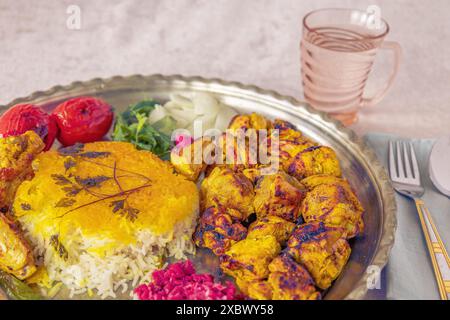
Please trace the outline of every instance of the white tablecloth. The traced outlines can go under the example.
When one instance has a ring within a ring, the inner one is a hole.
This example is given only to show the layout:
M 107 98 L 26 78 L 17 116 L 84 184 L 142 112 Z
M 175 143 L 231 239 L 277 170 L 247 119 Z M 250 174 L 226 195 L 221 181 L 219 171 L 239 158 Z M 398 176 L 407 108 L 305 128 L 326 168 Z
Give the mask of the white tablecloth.
M 398 78 L 392 90 L 380 105 L 362 111 L 360 121 L 352 127 L 360 134 L 372 131 L 387 132 L 413 137 L 433 137 L 450 132 L 450 2 L 445 0 L 424 1 L 420 0 L 371 1 L 341 0 L 176 0 L 116 1 L 106 0 L 86 1 L 74 0 L 62 1 L 0 0 L 0 105 L 14 98 L 58 84 L 66 84 L 76 80 L 137 73 L 148 74 L 154 73 L 196 75 L 225 78 L 254 84 L 302 99 L 299 60 L 299 41 L 301 33 L 301 19 L 308 11 L 323 7 L 354 7 L 363 9 L 372 4 L 380 5 L 382 16 L 390 23 L 392 32 L 387 38 L 399 41 L 404 49 L 404 61 Z M 369 90 L 382 84 L 390 69 L 389 55 L 379 56 Z M 66 27 L 67 7 L 76 3 L 81 9 L 81 30 L 71 30 Z

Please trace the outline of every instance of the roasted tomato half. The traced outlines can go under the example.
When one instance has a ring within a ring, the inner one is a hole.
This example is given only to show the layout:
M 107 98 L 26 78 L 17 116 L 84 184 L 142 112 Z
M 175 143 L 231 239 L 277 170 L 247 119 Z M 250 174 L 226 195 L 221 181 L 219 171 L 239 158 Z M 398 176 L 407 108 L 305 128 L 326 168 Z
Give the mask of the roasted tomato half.
M 0 119 L 0 137 L 17 136 L 31 130 L 37 133 L 45 143 L 45 150 L 49 150 L 54 142 L 58 129 L 54 118 L 46 113 L 42 108 L 32 104 L 17 104 L 6 111 Z
M 65 147 L 77 143 L 86 143 L 100 140 L 109 130 L 111 126 L 113 118 L 113 112 L 111 106 L 102 100 L 91 97 L 78 97 L 64 102 L 57 106 L 53 113 L 60 131 L 59 132 L 58 139 Z

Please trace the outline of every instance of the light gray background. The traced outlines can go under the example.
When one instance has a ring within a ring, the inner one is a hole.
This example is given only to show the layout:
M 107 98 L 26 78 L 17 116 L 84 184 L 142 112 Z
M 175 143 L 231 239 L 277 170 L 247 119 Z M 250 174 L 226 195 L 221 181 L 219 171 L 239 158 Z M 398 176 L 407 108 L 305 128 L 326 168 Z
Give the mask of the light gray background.
M 371 4 L 380 5 L 383 17 L 392 25 L 388 39 L 399 41 L 404 49 L 404 59 L 397 81 L 388 96 L 377 106 L 362 111 L 359 123 L 353 126 L 359 135 L 371 131 L 387 132 L 413 137 L 433 137 L 450 133 L 450 2 L 445 0 L 333 1 L 313 0 L 179 0 L 121 1 L 64 1 L 48 0 L 44 1 L 0 0 L 0 104 L 4 104 L 17 97 L 58 84 L 67 84 L 73 81 L 117 75 L 161 73 L 168 74 L 201 75 L 207 77 L 217 77 L 254 84 L 300 98 L 302 94 L 300 79 L 299 50 L 302 17 L 311 10 L 326 7 L 352 7 L 364 9 Z M 389 53 L 377 58 L 376 70 L 370 80 L 369 91 L 379 87 L 387 76 L 391 67 Z M 66 9 L 71 3 L 81 6 L 82 30 L 69 30 L 66 26 Z

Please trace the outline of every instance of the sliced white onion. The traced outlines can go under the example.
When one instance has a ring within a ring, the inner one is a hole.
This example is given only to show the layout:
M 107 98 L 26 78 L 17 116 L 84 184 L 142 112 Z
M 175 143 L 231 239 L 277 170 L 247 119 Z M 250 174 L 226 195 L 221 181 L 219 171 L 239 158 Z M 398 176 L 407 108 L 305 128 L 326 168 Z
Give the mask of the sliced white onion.
M 224 131 L 227 129 L 231 121 L 238 113 L 233 109 L 227 106 L 223 105 L 221 105 L 220 110 L 216 118 L 214 128 Z
M 214 128 L 216 117 L 216 115 L 211 115 L 207 114 L 199 117 L 194 120 L 197 121 L 201 121 L 202 123 L 202 130 L 204 133 L 204 131 L 209 129 Z
M 169 111 L 173 109 L 183 110 L 181 106 L 172 101 L 169 101 L 164 104 L 164 108 Z
M 180 118 L 184 119 L 190 123 L 196 119 L 197 115 L 192 112 L 192 110 L 190 111 L 175 109 L 171 109 L 168 113 L 176 118 Z
M 167 114 L 165 108 L 160 105 L 155 105 L 155 109 L 150 113 L 148 120 L 149 123 L 152 124 L 160 120 L 166 116 Z
M 171 102 L 173 102 L 184 109 L 186 108 L 191 109 L 195 108 L 194 107 L 194 105 L 190 98 L 184 96 L 180 94 L 171 94 L 170 97 Z
M 193 124 L 194 123 L 191 123 L 186 127 L 186 131 L 187 129 L 190 133 L 192 137 L 194 133 Z
M 173 114 L 170 114 L 170 116 L 174 118 L 176 120 L 177 124 L 177 128 L 184 128 L 189 125 L 190 122 L 183 118 L 178 117 Z
M 203 92 L 199 92 L 190 96 L 182 94 L 171 94 L 170 97 L 171 100 L 164 105 L 166 114 L 172 116 L 177 122 L 177 128 L 186 128 L 193 133 L 194 125 L 194 121 L 201 121 L 203 131 L 213 128 L 225 131 L 234 116 L 238 114 L 236 111 L 229 107 L 220 103 L 213 95 Z M 164 117 L 157 113 L 158 117 Z
M 216 116 L 219 110 L 219 105 L 217 100 L 212 95 L 200 92 L 194 96 L 193 100 L 194 106 L 194 113 L 197 115 L 206 115 L 204 114 L 212 115 Z

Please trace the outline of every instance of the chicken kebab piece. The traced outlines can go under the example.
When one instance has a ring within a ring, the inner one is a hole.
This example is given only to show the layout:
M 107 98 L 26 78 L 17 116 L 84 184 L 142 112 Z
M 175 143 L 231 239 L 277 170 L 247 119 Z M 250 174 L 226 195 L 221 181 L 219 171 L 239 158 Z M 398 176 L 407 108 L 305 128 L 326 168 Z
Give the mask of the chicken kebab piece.
M 226 166 L 217 166 L 211 172 L 202 182 L 200 189 L 201 195 L 201 206 L 202 213 L 193 236 L 194 242 L 197 246 L 211 249 L 216 255 L 220 255 L 229 249 L 235 243 L 245 238 L 248 230 L 242 225 L 254 211 L 253 206 L 254 192 L 252 183 L 246 176 L 239 172 L 235 172 L 230 168 Z
M 170 160 L 176 171 L 192 181 L 196 181 L 200 175 L 206 168 L 206 164 L 203 158 L 203 153 L 205 149 L 211 147 L 211 140 L 205 137 L 202 137 L 183 147 L 174 147 L 171 152 L 170 156 Z
M 294 178 L 281 171 L 274 175 L 259 176 L 256 184 L 254 206 L 258 219 L 249 226 L 246 240 L 238 242 L 232 245 L 230 250 L 224 254 L 233 257 L 232 260 L 239 263 L 228 263 L 229 260 L 222 257 L 222 267 L 226 273 L 235 277 L 237 285 L 245 294 L 254 299 L 320 299 L 320 294 L 316 292 L 313 281 L 306 269 L 289 257 L 285 255 L 274 257 L 263 255 L 270 253 L 266 250 L 255 248 L 259 252 L 258 260 L 252 261 L 235 253 L 241 248 L 257 241 L 274 238 L 280 247 L 285 245 L 295 227 L 300 212 L 299 208 L 304 195 L 305 187 Z M 267 259 L 265 263 L 266 267 L 266 273 L 260 273 L 256 276 L 250 276 L 244 271 L 253 268 L 253 263 L 257 263 L 261 266 L 263 257 Z
M 298 130 L 290 123 L 286 121 L 278 119 L 275 119 L 273 123 L 273 128 L 269 136 L 267 146 L 268 144 L 268 150 L 270 153 L 272 145 L 278 141 L 278 151 L 280 163 L 283 168 L 287 167 L 287 163 L 299 153 L 308 148 L 317 145 L 316 143 L 303 136 L 303 134 Z
M 266 137 L 272 125 L 270 121 L 262 116 L 255 113 L 245 115 L 239 115 L 233 118 L 228 128 L 227 133 L 219 137 L 215 142 L 217 147 L 216 164 L 225 165 L 236 171 L 241 171 L 245 169 L 259 167 L 258 160 L 260 144 L 259 142 L 261 130 L 265 130 Z M 267 141 L 267 137 L 265 140 L 261 137 L 261 141 Z
M 271 175 L 264 175 L 258 178 L 255 188 L 255 195 L 253 203 L 257 217 L 261 218 L 272 215 L 280 217 L 291 222 L 296 222 L 300 214 L 300 206 L 305 194 L 305 189 L 299 181 L 283 172 L 282 171 Z
M 342 228 L 332 226 L 328 226 L 322 222 L 313 222 L 297 226 L 288 241 L 287 246 L 287 253 L 291 255 L 297 262 L 305 267 L 311 275 L 317 286 L 322 289 L 326 289 L 330 287 L 332 282 L 339 276 L 348 260 L 351 252 L 351 249 L 344 235 Z
M 219 257 L 221 267 L 224 272 L 237 280 L 246 282 L 265 279 L 269 275 L 269 271 L 268 267 L 274 258 L 280 254 L 281 247 L 277 240 L 274 236 L 270 235 L 256 239 L 247 238 L 232 245 L 231 248 Z
M 295 226 L 300 215 L 300 204 L 304 197 L 304 186 L 294 178 L 281 171 L 271 175 L 263 175 L 258 177 L 255 188 L 255 196 L 253 204 L 258 219 L 249 226 L 248 234 L 247 238 L 260 238 L 269 235 L 274 236 L 281 245 L 284 245 Z
M 250 298 L 260 300 L 317 300 L 321 298 L 321 294 L 316 290 L 313 279 L 306 269 L 295 261 L 290 255 L 283 253 L 278 256 L 268 265 L 269 273 L 267 280 L 245 282 L 241 280 L 237 281 L 240 285 L 241 290 L 245 291 Z
M 300 203 L 304 196 L 303 191 L 304 187 L 294 178 L 282 172 L 272 175 L 263 175 L 258 178 L 255 189 L 254 205 L 257 216 L 257 220 L 250 225 L 245 239 L 231 245 L 229 249 L 220 258 L 222 270 L 227 274 L 234 277 L 240 289 L 251 298 L 258 299 L 268 298 L 281 299 L 314 299 L 318 297 L 312 280 L 307 271 L 294 261 L 289 261 L 284 258 L 276 258 L 295 227 L 299 212 Z M 279 271 L 277 266 L 284 266 L 283 270 Z M 287 286 L 291 289 L 286 291 Z
M 236 172 L 227 167 L 221 166 L 216 166 L 211 172 L 202 182 L 200 189 L 201 195 L 201 209 L 204 210 L 211 207 L 223 208 L 227 214 L 240 221 L 245 221 L 254 212 L 253 203 L 255 195 L 252 182 L 243 174 L 240 172 Z
M 219 256 L 223 254 L 235 243 L 245 238 L 247 234 L 247 230 L 240 222 L 240 221 L 226 213 L 223 208 L 209 207 L 202 215 L 193 236 L 194 243 L 199 247 L 203 247 L 211 249 L 214 254 Z
M 311 146 L 298 153 L 284 164 L 284 168 L 287 173 L 301 180 L 306 177 L 319 174 L 324 174 L 333 175 L 339 177 L 341 176 L 341 171 L 338 159 L 333 149 L 325 146 Z
M 280 245 L 284 246 L 296 225 L 295 223 L 286 220 L 278 216 L 270 215 L 262 218 L 258 218 L 255 222 L 251 223 L 248 229 L 247 238 L 257 239 L 262 238 L 269 235 L 274 236 Z
M 272 128 L 272 124 L 269 120 L 262 116 L 256 113 L 253 113 L 245 115 L 239 115 L 233 118 L 231 122 L 227 128 L 233 131 L 240 130 L 247 131 L 248 129 L 261 130 L 267 130 Z
M 229 230 L 230 226 L 242 226 L 239 222 L 246 220 L 249 215 L 256 211 L 258 219 L 250 225 L 248 238 L 262 238 L 268 235 L 274 236 L 280 244 L 284 244 L 288 236 L 292 231 L 298 218 L 300 205 L 304 196 L 303 187 L 295 178 L 289 176 L 283 172 L 259 177 L 254 194 L 251 182 L 244 174 L 234 171 L 227 167 L 216 167 L 203 182 L 201 187 L 202 193 L 202 207 L 207 209 L 200 219 L 194 239 L 198 245 L 212 249 L 214 253 L 222 252 L 235 242 L 241 240 L 236 238 L 236 234 L 228 235 L 223 231 L 219 232 L 220 237 L 212 226 L 222 225 L 226 221 L 226 229 Z M 221 208 L 219 210 L 213 210 L 209 207 Z
M 31 130 L 19 136 L 3 138 L 0 139 L 0 208 L 2 208 L 0 215 L 0 269 L 15 276 L 20 279 L 25 279 L 32 275 L 36 270 L 35 262 L 29 245 L 24 238 L 18 225 L 8 213 L 9 209 L 18 186 L 25 180 L 32 177 L 33 173 L 31 164 L 36 155 L 44 149 L 45 145 L 39 136 Z M 24 203 L 22 207 L 25 211 L 28 205 Z
M 290 123 L 282 120 L 276 119 L 273 124 L 273 129 L 269 139 L 269 147 L 278 140 L 279 148 L 279 156 L 280 164 L 285 171 L 290 175 L 300 180 L 311 175 L 322 174 L 334 175 L 339 177 L 341 173 L 339 162 L 335 153 L 331 148 L 325 146 L 321 146 L 306 137 Z
M 236 171 L 242 171 L 247 168 L 253 168 L 257 167 L 258 146 L 257 143 L 250 143 L 250 138 L 244 135 L 239 138 L 231 134 L 222 134 L 215 142 L 217 147 L 215 159 L 215 163 L 207 167 L 207 176 L 216 166 L 224 166 Z M 256 135 L 255 133 L 253 140 L 257 141 Z
M 327 175 L 319 175 L 306 178 L 302 182 L 309 190 L 306 194 L 301 206 L 301 211 L 305 222 L 322 221 L 329 225 L 343 228 L 344 234 L 348 239 L 356 236 L 362 233 L 364 228 L 363 217 L 364 209 L 347 181 L 343 179 Z

